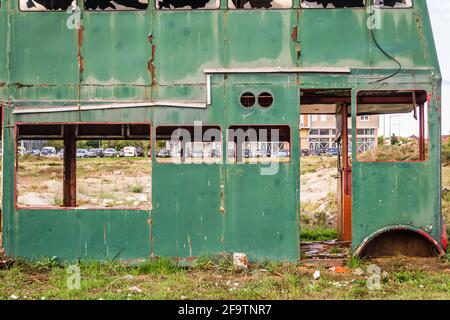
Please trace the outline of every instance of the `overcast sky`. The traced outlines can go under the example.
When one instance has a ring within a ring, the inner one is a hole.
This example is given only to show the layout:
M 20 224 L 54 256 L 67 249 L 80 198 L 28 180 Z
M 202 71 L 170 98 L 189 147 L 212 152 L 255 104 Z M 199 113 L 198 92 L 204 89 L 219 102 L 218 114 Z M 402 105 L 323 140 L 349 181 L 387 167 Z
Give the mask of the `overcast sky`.
M 443 113 L 442 122 L 442 134 L 450 134 L 450 35 L 449 37 L 450 29 L 450 0 L 427 0 L 436 44 L 438 52 L 440 65 L 443 78 L 443 89 L 442 87 L 443 94 L 442 109 Z

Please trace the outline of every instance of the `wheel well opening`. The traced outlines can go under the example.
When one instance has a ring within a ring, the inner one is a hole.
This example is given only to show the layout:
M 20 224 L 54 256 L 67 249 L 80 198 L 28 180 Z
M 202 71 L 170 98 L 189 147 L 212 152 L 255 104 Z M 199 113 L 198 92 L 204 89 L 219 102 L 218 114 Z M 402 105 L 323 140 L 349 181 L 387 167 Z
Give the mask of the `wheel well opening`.
M 391 256 L 424 257 L 434 257 L 439 255 L 439 248 L 431 241 L 426 237 L 415 231 L 402 229 L 398 229 L 394 230 L 390 230 L 379 234 L 366 243 L 358 255 L 362 258 L 373 258 Z

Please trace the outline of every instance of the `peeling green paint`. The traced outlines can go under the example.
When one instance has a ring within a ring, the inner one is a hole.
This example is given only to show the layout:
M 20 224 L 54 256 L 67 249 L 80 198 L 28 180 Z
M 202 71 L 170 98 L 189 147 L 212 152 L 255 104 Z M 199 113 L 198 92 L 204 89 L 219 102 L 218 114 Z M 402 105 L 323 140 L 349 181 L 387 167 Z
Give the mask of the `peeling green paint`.
M 63 259 L 127 259 L 166 255 L 184 258 L 223 251 L 244 252 L 252 259 L 295 260 L 299 258 L 299 143 L 298 126 L 301 103 L 300 88 L 348 88 L 354 91 L 365 89 L 426 89 L 431 96 L 429 114 L 429 130 L 431 141 L 428 160 L 423 163 L 400 164 L 360 163 L 353 159 L 353 249 L 374 232 L 384 227 L 399 224 L 421 228 L 432 225 L 430 235 L 443 246 L 440 198 L 440 73 L 425 0 L 416 0 L 413 9 L 387 9 L 382 12 L 382 29 L 375 31 L 378 41 L 404 66 L 399 75 L 383 84 L 371 82 L 396 72 L 396 65 L 376 48 L 366 27 L 366 9 L 301 10 L 297 0 L 291 10 L 227 10 L 225 0 L 219 10 L 163 12 L 150 5 L 146 11 L 128 12 L 83 12 L 83 31 L 66 28 L 67 12 L 19 12 L 16 1 L 3 2 L 0 11 L 0 97 L 4 104 L 3 145 L 3 244 L 8 255 L 28 257 L 57 256 Z M 282 124 L 291 126 L 292 162 L 281 165 L 277 176 L 259 176 L 260 166 L 222 164 L 206 165 L 166 165 L 152 162 L 153 211 L 97 210 L 19 210 L 14 207 L 14 125 L 19 122 L 149 122 L 154 128 L 161 124 L 184 124 L 199 120 L 206 124 L 221 125 L 225 155 L 225 129 L 234 124 Z M 121 109 L 19 114 L 12 113 L 19 107 L 57 107 L 125 102 L 176 101 L 205 101 L 207 93 L 204 68 L 235 68 L 288 67 L 350 67 L 350 74 L 211 74 L 211 105 L 204 109 L 191 109 L 159 106 Z M 256 92 L 269 91 L 274 95 L 274 105 L 266 111 L 256 108 L 250 112 L 239 106 L 239 96 L 244 90 Z

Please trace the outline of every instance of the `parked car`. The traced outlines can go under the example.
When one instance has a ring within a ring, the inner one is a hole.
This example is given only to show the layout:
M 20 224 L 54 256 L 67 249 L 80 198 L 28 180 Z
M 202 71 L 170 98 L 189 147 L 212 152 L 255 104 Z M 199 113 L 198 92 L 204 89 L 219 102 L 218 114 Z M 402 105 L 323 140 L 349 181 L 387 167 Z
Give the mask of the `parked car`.
M 245 158 L 249 158 L 253 157 L 253 154 L 251 150 L 249 149 L 245 149 L 243 153 L 243 157 Z
M 310 155 L 320 156 L 326 153 L 326 149 L 311 149 L 310 151 Z
M 220 157 L 220 153 L 219 150 L 213 149 L 212 149 L 209 154 L 210 157 L 213 158 L 218 158 Z
M 89 149 L 88 154 L 88 156 L 92 158 L 99 157 L 104 157 L 103 150 L 99 148 L 91 148 L 93 149 Z
M 88 151 L 85 149 L 77 149 L 76 153 L 76 157 L 79 158 L 87 158 L 88 156 Z
M 57 157 L 56 147 L 43 147 L 41 151 L 41 155 L 47 157 Z
M 124 157 L 124 150 L 123 147 L 120 151 L 119 149 L 118 156 L 120 157 Z
M 130 146 L 123 148 L 124 152 L 123 150 L 124 154 L 124 157 L 136 157 L 137 153 L 136 155 L 136 148 L 131 146 Z
M 105 157 L 117 157 L 118 155 L 118 151 L 117 153 L 116 149 L 112 148 L 108 148 L 103 151 L 104 158 Z
M 268 149 L 258 149 L 256 153 L 256 156 L 259 157 L 271 157 L 271 151 Z
M 309 156 L 310 154 L 310 150 L 308 149 L 301 149 L 301 156 Z
M 135 153 L 137 157 L 143 157 L 144 155 L 144 150 L 140 147 L 136 147 L 135 149 Z
M 327 148 L 326 151 L 326 155 L 329 156 L 338 156 L 338 148 L 333 147 L 331 148 Z
M 64 157 L 64 149 L 61 149 L 57 154 L 57 155 L 59 159 L 63 159 Z
M 202 150 L 194 150 L 192 153 L 192 158 L 203 158 L 204 156 L 204 154 Z
M 33 149 L 30 153 L 31 157 L 32 156 L 38 157 L 42 155 L 40 150 L 36 149 Z
M 277 151 L 276 156 L 279 158 L 288 158 L 289 156 L 289 151 L 285 149 L 281 149 Z
M 166 149 L 160 149 L 158 153 L 156 155 L 157 157 L 164 158 L 169 158 L 171 157 L 171 153 L 170 150 Z

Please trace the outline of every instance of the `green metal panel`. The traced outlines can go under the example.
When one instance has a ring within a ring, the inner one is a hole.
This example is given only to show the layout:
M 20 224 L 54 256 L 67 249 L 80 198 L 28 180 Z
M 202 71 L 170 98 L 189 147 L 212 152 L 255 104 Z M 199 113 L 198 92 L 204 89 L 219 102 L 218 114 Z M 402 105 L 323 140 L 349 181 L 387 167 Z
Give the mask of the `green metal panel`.
M 224 17 L 225 24 L 225 35 L 227 58 L 225 64 L 227 66 L 239 67 L 286 66 L 292 66 L 296 65 L 294 43 L 291 39 L 292 25 L 296 25 L 296 12 L 293 10 L 274 10 L 270 11 L 258 10 L 229 10 Z
M 440 138 L 441 134 L 440 125 L 440 108 L 433 98 L 427 106 L 428 118 L 429 146 L 428 158 L 425 162 L 407 163 L 398 162 L 394 163 L 377 163 L 359 162 L 353 157 L 352 179 L 353 191 L 352 219 L 353 249 L 355 250 L 375 233 L 386 228 L 394 228 L 398 226 L 404 226 L 427 234 L 443 248 L 444 242 L 443 225 L 441 211 L 441 183 Z M 434 97 L 437 93 L 435 88 L 427 87 L 429 94 Z M 353 117 L 353 124 L 357 119 Z M 352 138 L 355 139 L 355 131 Z M 354 146 L 353 155 L 356 151 Z
M 10 83 L 18 83 L 24 85 L 42 85 L 46 86 L 75 85 L 79 82 L 79 72 L 77 52 L 77 30 L 71 30 L 67 28 L 66 23 L 68 16 L 66 12 L 24 12 L 13 10 L 9 12 L 10 18 L 11 30 L 10 37 L 11 41 L 10 56 Z
M 15 213 L 18 217 L 18 227 L 14 236 L 14 256 L 34 258 L 49 257 L 55 256 L 63 260 L 72 260 L 77 258 L 106 260 L 117 259 L 134 259 L 150 256 L 150 227 L 149 223 L 150 213 L 143 211 L 103 210 L 92 210 L 88 212 L 84 210 L 19 210 Z
M 171 86 L 179 84 L 205 84 L 205 77 L 203 73 L 204 68 L 211 67 L 215 67 L 223 64 L 224 55 L 223 32 L 223 12 L 218 10 L 210 10 L 206 11 L 164 12 L 159 11 L 154 19 L 153 32 L 155 48 L 155 56 L 156 80 L 159 86 Z M 180 98 L 177 96 L 170 96 L 170 98 Z
M 274 171 L 266 176 L 264 171 L 269 169 L 267 164 L 226 164 L 225 187 L 225 218 L 224 243 L 227 251 L 246 253 L 251 260 L 273 259 L 291 261 L 299 259 L 299 223 L 298 219 L 299 201 L 299 137 L 298 133 L 299 105 L 299 96 L 296 85 L 288 85 L 296 79 L 291 76 L 265 76 L 254 77 L 230 77 L 226 85 L 226 126 L 242 124 L 248 125 L 255 124 L 265 124 L 288 125 L 291 130 L 291 161 L 287 163 L 272 164 Z M 240 105 L 239 99 L 241 94 L 246 91 L 252 92 L 257 96 L 260 92 L 269 91 L 274 96 L 274 103 L 270 108 L 266 109 L 256 106 L 252 107 L 250 111 Z M 250 83 L 254 80 L 272 84 L 270 86 Z M 246 85 L 238 84 L 248 82 Z
M 104 12 L 92 12 L 86 11 L 83 16 L 83 40 L 80 45 L 84 63 L 84 70 L 82 74 L 83 84 L 94 86 L 131 85 L 142 86 L 151 84 L 151 77 L 147 68 L 151 55 L 151 44 L 148 39 L 151 24 L 149 17 L 145 11 L 119 12 L 112 13 Z M 130 91 L 122 96 L 128 96 L 139 99 L 138 91 L 134 97 Z M 99 97 L 103 95 L 98 93 Z
M 222 183 L 221 171 L 221 165 L 215 164 L 208 165 L 186 164 L 160 164 L 154 161 L 152 178 L 154 189 L 153 193 L 152 228 L 153 247 L 155 255 L 172 256 L 185 258 L 214 253 L 223 252 L 222 237 L 223 218 L 220 210 L 220 187 Z

